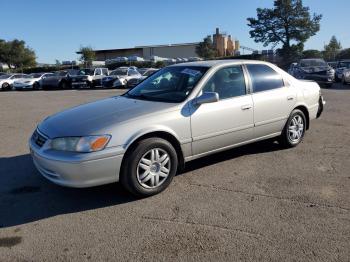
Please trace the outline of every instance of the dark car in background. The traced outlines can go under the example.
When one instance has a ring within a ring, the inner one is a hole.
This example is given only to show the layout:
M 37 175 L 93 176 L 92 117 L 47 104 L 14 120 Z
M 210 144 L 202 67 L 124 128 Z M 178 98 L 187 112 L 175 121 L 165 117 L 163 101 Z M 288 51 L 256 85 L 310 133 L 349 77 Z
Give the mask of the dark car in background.
M 335 72 L 335 81 L 338 82 L 342 80 L 343 78 L 343 71 L 346 69 L 350 69 L 350 59 L 348 60 L 342 60 L 337 62 Z
M 79 70 L 78 70 L 76 75 L 72 76 L 71 81 L 72 79 L 72 87 L 75 88 L 91 88 L 99 86 L 101 86 L 101 80 L 106 76 L 108 76 L 108 69 L 106 68 L 87 68 Z
M 71 88 L 71 78 L 78 73 L 78 70 L 73 69 L 69 69 L 69 70 L 60 71 L 56 72 L 52 75 L 41 80 L 40 84 L 43 90 L 44 89 L 51 89 L 49 88 L 58 89 L 64 89 Z
M 322 59 L 302 59 L 294 66 L 292 74 L 295 77 L 299 79 L 312 80 L 316 82 L 321 85 L 325 85 L 325 86 L 329 87 L 333 84 L 335 76 L 335 70 L 330 66 Z

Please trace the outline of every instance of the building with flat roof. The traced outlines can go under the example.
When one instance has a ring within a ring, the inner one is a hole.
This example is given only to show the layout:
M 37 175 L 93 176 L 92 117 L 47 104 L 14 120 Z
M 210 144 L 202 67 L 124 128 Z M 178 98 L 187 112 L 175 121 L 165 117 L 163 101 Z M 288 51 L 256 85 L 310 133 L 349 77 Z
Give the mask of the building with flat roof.
M 181 58 L 189 58 L 198 57 L 196 52 L 196 48 L 199 44 L 199 42 L 193 42 L 191 43 L 185 43 L 162 45 L 157 45 L 137 46 L 130 48 L 106 49 L 98 50 L 94 50 L 96 58 L 95 57 L 96 61 L 103 61 L 115 59 L 119 57 L 140 57 L 146 60 L 150 60 L 154 57 L 160 57 L 172 59 Z M 216 32 L 213 35 L 213 42 L 214 46 L 217 50 L 219 56 L 232 56 L 236 54 L 240 47 L 239 45 L 239 41 L 235 41 L 231 36 L 226 34 L 219 31 L 219 28 L 216 28 Z M 81 54 L 78 51 L 77 54 Z
M 160 45 L 138 46 L 131 48 L 108 49 L 100 50 L 94 50 L 95 54 L 95 61 L 105 61 L 109 59 L 113 59 L 117 57 L 126 57 L 135 56 L 144 58 L 146 60 L 150 60 L 154 56 L 169 58 L 182 58 L 197 57 L 196 51 L 196 47 L 198 44 L 198 42 L 194 43 L 184 43 L 178 44 Z M 79 54 L 81 52 L 76 52 Z

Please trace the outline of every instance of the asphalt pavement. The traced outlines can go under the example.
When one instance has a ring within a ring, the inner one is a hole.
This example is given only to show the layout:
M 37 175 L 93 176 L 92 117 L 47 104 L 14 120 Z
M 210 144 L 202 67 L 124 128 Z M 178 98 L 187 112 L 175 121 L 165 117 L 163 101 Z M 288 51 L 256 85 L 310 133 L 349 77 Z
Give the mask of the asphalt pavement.
M 85 189 L 64 188 L 51 183 L 39 175 L 32 163 L 27 145 L 27 141 L 37 124 L 47 116 L 69 107 L 122 93 L 120 90 L 88 90 L 0 92 L 0 261 L 179 261 L 350 261 L 350 86 L 338 85 L 322 90 L 327 103 L 324 112 L 320 119 L 313 121 L 302 144 L 292 149 L 283 149 L 276 143 L 269 141 L 252 144 L 196 160 L 188 164 L 184 172 L 176 176 L 169 188 L 161 194 L 145 199 L 136 199 L 125 191 L 119 184 L 115 184 Z

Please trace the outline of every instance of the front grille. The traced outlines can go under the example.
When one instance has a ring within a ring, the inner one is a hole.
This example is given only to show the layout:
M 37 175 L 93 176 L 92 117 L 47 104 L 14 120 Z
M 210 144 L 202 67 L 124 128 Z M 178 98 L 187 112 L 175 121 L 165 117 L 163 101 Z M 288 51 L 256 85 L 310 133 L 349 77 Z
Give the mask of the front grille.
M 45 143 L 47 140 L 47 138 L 42 135 L 36 130 L 35 131 L 32 136 L 32 141 L 33 139 L 34 143 L 40 147 L 42 147 Z

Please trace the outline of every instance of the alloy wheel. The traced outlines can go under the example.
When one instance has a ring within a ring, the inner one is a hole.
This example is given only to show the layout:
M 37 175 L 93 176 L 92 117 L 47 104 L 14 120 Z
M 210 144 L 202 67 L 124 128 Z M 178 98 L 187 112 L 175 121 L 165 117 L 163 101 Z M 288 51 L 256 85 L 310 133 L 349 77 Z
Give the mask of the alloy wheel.
M 154 188 L 159 187 L 163 183 L 164 183 L 169 175 L 171 167 L 171 161 L 169 156 L 167 152 L 160 148 L 153 148 L 145 153 L 141 158 L 137 166 L 137 179 L 141 186 L 145 188 Z
M 298 143 L 301 139 L 303 135 L 304 131 L 304 121 L 301 115 L 295 115 L 290 122 L 288 129 L 288 135 L 290 140 L 294 143 Z

